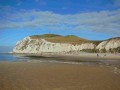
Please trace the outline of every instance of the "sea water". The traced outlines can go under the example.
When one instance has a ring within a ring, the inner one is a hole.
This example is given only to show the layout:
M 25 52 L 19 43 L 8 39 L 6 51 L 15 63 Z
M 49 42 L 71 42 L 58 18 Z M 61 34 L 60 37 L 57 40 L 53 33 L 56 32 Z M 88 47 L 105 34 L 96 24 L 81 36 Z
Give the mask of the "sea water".
M 0 56 L 0 61 L 5 62 L 9 62 L 18 61 L 27 60 L 27 57 L 23 57 L 18 55 L 16 55 L 5 53 L 1 53 Z

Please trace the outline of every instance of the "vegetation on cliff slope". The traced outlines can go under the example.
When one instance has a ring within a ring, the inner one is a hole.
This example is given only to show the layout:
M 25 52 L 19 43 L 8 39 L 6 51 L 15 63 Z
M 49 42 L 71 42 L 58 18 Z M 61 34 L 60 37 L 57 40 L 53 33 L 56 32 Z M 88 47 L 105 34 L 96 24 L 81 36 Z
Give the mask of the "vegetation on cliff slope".
M 42 35 L 37 35 L 29 36 L 33 39 L 42 39 L 43 38 L 47 40 L 48 41 L 56 43 L 68 43 L 76 45 L 75 44 L 89 43 L 91 43 L 89 42 L 96 44 L 97 45 L 102 41 L 94 41 L 85 39 L 72 35 L 63 36 L 54 34 L 46 34 Z

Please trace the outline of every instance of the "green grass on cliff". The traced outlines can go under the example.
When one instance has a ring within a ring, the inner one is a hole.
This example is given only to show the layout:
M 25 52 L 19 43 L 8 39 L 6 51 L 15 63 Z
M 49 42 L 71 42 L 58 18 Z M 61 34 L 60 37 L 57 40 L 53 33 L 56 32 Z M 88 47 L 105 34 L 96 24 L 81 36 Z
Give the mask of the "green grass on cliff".
M 94 43 L 97 45 L 102 41 L 94 41 L 85 39 L 72 35 L 64 36 L 53 34 L 45 34 L 43 35 L 37 35 L 29 36 L 33 39 L 43 39 L 43 38 L 48 41 L 56 43 L 67 43 L 76 44 L 80 44 L 89 42 Z

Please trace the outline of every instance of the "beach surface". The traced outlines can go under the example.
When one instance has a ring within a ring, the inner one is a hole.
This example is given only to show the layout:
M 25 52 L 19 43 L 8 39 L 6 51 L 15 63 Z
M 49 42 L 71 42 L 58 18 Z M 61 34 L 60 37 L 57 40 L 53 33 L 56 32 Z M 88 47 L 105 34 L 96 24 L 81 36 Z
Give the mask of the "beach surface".
M 87 53 L 82 52 L 78 53 L 69 53 L 71 54 L 67 53 L 58 54 L 60 53 L 56 54 L 57 53 L 50 53 L 38 54 L 40 53 L 36 54 L 28 54 L 30 53 L 26 54 L 17 54 L 13 53 L 13 55 L 18 55 L 32 57 L 47 57 L 52 58 L 52 57 L 56 59 L 62 59 L 63 58 L 65 60 L 74 60 L 72 61 L 79 60 L 120 60 L 120 53 L 115 53 L 117 54 L 113 53 L 115 54 L 111 53 Z
M 113 67 L 109 67 L 102 65 L 92 65 L 74 64 L 55 63 L 49 63 L 31 62 L 0 62 L 0 90 L 120 90 L 120 74 L 115 72 L 115 70 Z

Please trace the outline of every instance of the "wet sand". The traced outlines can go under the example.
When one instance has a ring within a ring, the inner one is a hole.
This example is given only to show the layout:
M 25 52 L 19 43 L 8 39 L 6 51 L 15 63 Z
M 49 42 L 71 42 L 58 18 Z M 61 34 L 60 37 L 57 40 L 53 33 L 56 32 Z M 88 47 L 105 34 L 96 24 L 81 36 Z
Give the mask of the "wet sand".
M 69 59 L 70 60 L 71 59 L 71 60 L 76 60 L 77 58 L 78 60 L 120 60 L 120 53 L 114 54 L 113 53 L 76 53 L 77 54 L 55 55 L 55 56 L 60 58 L 60 57 L 66 58 L 65 60 L 67 59 L 68 60 Z M 99 55 L 97 56 L 97 54 Z M 76 58 L 74 59 L 74 58 Z M 53 55 L 54 56 L 54 55 Z
M 72 64 L 67 64 L 53 63 L 49 63 L 31 62 L 0 62 L 0 90 L 120 90 L 120 75 L 119 73 L 115 73 L 113 68 L 104 66 L 96 65 L 90 65 Z
M 50 59 L 51 57 L 51 59 L 64 60 L 68 61 L 67 60 L 69 61 L 72 60 L 72 61 L 79 60 L 89 60 L 87 61 L 92 60 L 120 60 L 120 53 L 113 54 L 113 53 L 85 53 L 79 52 L 81 53 L 76 53 L 66 54 L 62 53 L 64 54 L 55 54 L 51 53 L 41 54 L 37 53 L 39 54 L 28 54 L 30 53 L 26 54 L 14 54 L 13 52 L 13 55 L 23 56 L 36 58 L 36 57 L 41 58 L 45 58 L 48 59 L 46 58 Z M 96 55 L 98 54 L 98 56 Z

